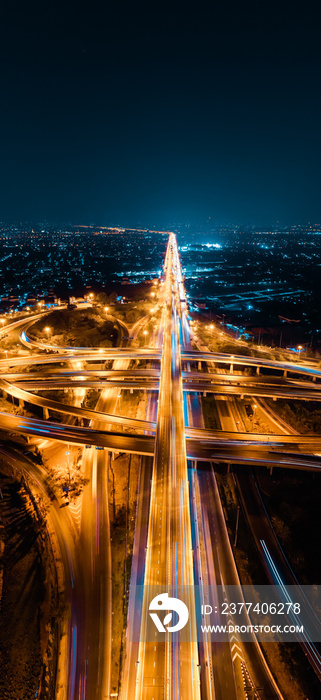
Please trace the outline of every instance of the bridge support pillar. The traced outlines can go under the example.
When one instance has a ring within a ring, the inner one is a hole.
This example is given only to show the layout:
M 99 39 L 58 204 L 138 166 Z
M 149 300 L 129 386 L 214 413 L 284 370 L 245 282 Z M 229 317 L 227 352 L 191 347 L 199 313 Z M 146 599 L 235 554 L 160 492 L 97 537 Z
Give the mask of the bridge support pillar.
M 7 399 L 8 394 L 7 393 L 5 390 L 2 390 L 2 395 L 4 399 Z
M 193 460 L 192 463 L 192 468 L 196 470 L 197 470 L 197 460 Z
M 273 473 L 273 466 L 270 466 L 269 470 L 270 472 L 271 477 Z
M 316 375 L 313 375 L 313 382 L 316 382 Z
M 231 375 L 232 373 L 233 375 L 233 364 L 230 365 L 230 371 L 229 369 Z
M 230 471 L 231 465 L 229 462 L 227 465 L 227 472 L 229 475 Z
M 202 362 L 200 361 L 198 361 L 198 370 L 201 371 L 202 369 Z
M 244 394 L 240 394 L 242 395 L 240 397 L 242 401 L 244 398 Z
M 130 388 L 130 394 L 133 394 L 133 388 Z
M 20 408 L 24 408 L 24 400 L 20 398 L 19 399 L 19 406 Z
M 287 376 L 287 372 L 286 368 L 283 372 L 283 377 L 286 378 Z
M 273 396 L 273 401 L 277 401 L 277 397 Z
M 207 396 L 207 392 L 205 390 L 203 393 L 204 398 L 205 397 Z
M 256 374 L 259 375 L 260 373 L 260 366 L 257 366 L 256 369 Z
M 43 408 L 43 418 L 44 420 L 48 420 L 49 418 L 49 412 L 48 408 L 44 407 Z

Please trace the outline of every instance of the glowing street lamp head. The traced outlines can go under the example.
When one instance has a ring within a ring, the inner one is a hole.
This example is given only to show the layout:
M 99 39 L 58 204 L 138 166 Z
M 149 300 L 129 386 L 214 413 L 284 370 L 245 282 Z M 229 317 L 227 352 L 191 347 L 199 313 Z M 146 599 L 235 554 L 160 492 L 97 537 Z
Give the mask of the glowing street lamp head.
M 45 326 L 45 330 L 47 334 L 48 335 L 49 335 L 50 329 L 51 328 L 47 326 L 46 328 Z

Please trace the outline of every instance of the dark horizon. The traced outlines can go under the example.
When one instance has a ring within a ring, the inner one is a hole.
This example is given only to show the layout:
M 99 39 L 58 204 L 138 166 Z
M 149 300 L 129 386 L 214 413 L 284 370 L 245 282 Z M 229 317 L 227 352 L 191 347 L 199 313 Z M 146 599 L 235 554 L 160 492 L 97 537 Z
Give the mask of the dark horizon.
M 242 230 L 253 229 L 270 231 L 279 229 L 282 231 L 289 229 L 303 229 L 309 227 L 315 228 L 319 227 L 321 232 L 321 221 L 299 221 L 295 220 L 286 222 L 276 221 L 258 221 L 254 222 L 246 221 L 208 221 L 208 219 L 195 221 L 188 220 L 184 221 L 173 221 L 163 225 L 146 221 L 129 221 L 125 222 L 119 221 L 95 221 L 47 220 L 46 218 L 37 220 L 29 220 L 9 219 L 0 220 L 0 233 L 1 227 L 30 227 L 35 226 L 39 227 L 43 226 L 48 228 L 57 229 L 69 226 L 73 228 L 81 227 L 86 228 L 116 229 L 131 230 L 136 231 L 140 229 L 153 232 L 159 232 L 168 233 L 173 229 L 179 232 L 183 232 L 190 227 L 195 234 L 195 229 L 199 228 L 200 235 L 212 231 L 226 228 L 232 230 L 233 228 Z

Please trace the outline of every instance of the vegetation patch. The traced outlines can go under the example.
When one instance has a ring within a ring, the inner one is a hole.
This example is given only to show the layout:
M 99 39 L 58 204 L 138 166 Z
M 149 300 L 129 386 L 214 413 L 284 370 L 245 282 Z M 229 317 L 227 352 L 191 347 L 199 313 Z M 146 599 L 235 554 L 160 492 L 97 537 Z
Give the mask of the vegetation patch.
M 233 549 L 241 584 L 246 585 L 261 585 L 267 582 L 265 574 L 258 559 L 256 547 L 247 522 L 242 510 L 240 510 L 237 543 L 237 548 L 234 547 L 237 511 L 239 500 L 237 489 L 232 474 L 226 474 L 225 467 L 218 466 L 215 470 L 221 499 L 226 520 L 230 539 Z M 299 644 L 271 643 L 262 643 L 262 649 L 273 672 L 284 698 L 291 700 L 294 696 L 296 700 L 320 700 L 320 684 L 305 656 Z M 285 491 L 279 486 L 277 493 L 281 494 Z M 294 546 L 296 541 L 294 536 Z
M 109 500 L 111 527 L 112 569 L 113 574 L 112 581 L 113 618 L 112 623 L 112 656 L 113 660 L 111 678 L 111 692 L 118 692 L 121 674 L 123 653 L 125 640 L 125 633 L 127 622 L 127 610 L 135 525 L 136 507 L 141 457 L 134 455 L 121 455 L 111 462 L 109 472 Z
M 4 545 L 0 563 L 3 571 L 3 586 L 0 613 L 0 697 L 4 700 L 27 700 L 38 697 L 51 700 L 54 696 L 57 657 L 56 659 L 58 624 L 57 617 L 58 603 L 54 564 L 50 552 L 50 545 L 44 521 L 36 502 L 24 480 L 19 483 L 7 475 L 7 469 L 4 464 L 0 473 L 2 496 L 0 503 L 1 527 L 1 538 Z
M 316 554 L 318 547 L 317 537 L 320 530 L 320 505 L 319 482 L 320 478 L 318 474 L 283 471 L 278 469 L 273 471 L 273 480 L 261 471 L 257 476 L 265 504 L 270 515 L 275 532 L 295 574 L 301 584 L 310 585 L 318 584 L 321 579 L 321 566 L 320 559 Z
M 103 309 L 94 308 L 96 309 L 74 310 L 55 310 L 39 320 L 31 326 L 28 332 L 29 336 L 41 342 L 47 342 L 47 340 L 54 345 L 78 347 L 92 347 L 96 346 L 107 347 L 115 347 L 119 345 L 120 329 L 119 325 L 113 321 L 106 319 L 106 314 Z M 47 327 L 50 331 L 45 331 Z
M 321 434 L 321 406 L 320 402 L 309 401 L 304 402 L 300 401 L 293 401 L 289 402 L 285 399 L 279 399 L 275 402 L 271 399 L 266 399 L 266 401 L 272 409 L 276 412 L 288 423 L 296 430 L 300 433 L 307 434 Z
M 208 429 L 217 430 L 221 430 L 221 425 L 218 414 L 214 395 L 209 395 L 201 397 L 202 409 L 204 420 L 204 424 Z

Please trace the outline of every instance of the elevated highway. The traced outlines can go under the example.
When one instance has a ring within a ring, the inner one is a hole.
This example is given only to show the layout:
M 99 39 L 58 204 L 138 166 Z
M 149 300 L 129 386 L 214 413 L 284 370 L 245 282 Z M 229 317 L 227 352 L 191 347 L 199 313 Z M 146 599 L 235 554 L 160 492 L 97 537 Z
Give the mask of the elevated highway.
M 90 427 L 28 418 L 7 413 L 0 413 L 0 429 L 9 433 L 48 438 L 61 442 L 118 452 L 141 454 L 153 461 L 146 557 L 141 550 L 136 551 L 140 567 L 144 564 L 144 583 L 146 591 L 141 612 L 141 638 L 135 673 L 129 674 L 127 700 L 200 700 L 198 653 L 193 594 L 189 601 L 191 628 L 189 647 L 179 644 L 178 637 L 166 635 L 165 641 L 155 644 L 144 641 L 144 626 L 148 617 L 147 588 L 154 585 L 177 590 L 181 584 L 193 590 L 195 571 L 192 555 L 191 518 L 187 460 L 208 463 L 222 462 L 244 465 L 244 473 L 253 465 L 319 471 L 321 470 L 321 436 L 272 435 L 237 433 L 228 415 L 221 431 L 204 430 L 200 418 L 200 393 L 212 393 L 218 397 L 222 407 L 229 403 L 220 399 L 236 396 L 285 398 L 321 401 L 321 370 L 311 365 L 191 350 L 189 328 L 184 306 L 185 296 L 175 236 L 170 235 L 165 264 L 164 305 L 159 333 L 163 340 L 162 348 L 61 348 L 34 341 L 27 336 L 29 320 L 19 320 L 16 325 L 22 327 L 21 341 L 33 354 L 0 360 L 0 389 L 15 398 L 43 408 L 90 421 Z M 100 599 L 103 618 L 110 625 L 105 594 L 99 590 L 100 580 L 106 581 L 110 575 L 109 546 L 97 547 L 97 537 L 105 538 L 107 503 L 104 452 L 85 451 L 85 461 L 92 482 L 84 513 L 84 523 L 91 532 L 84 537 L 84 551 L 96 560 L 92 567 L 97 603 L 93 601 L 95 624 L 100 617 Z M 197 515 L 206 546 L 206 556 L 198 560 L 200 576 L 205 572 L 213 584 L 219 578 L 236 580 L 232 554 L 227 552 L 227 535 L 214 477 L 208 472 L 206 478 L 199 480 L 199 492 L 204 515 Z M 110 654 L 110 641 L 102 631 L 94 635 L 89 615 L 90 583 L 87 592 L 80 586 L 77 601 L 86 600 L 86 631 L 82 636 L 85 646 L 78 649 L 77 687 L 83 687 L 86 653 L 103 660 L 98 663 L 93 660 L 87 700 L 104 700 L 108 679 L 96 681 L 106 654 Z M 153 420 L 138 420 L 115 414 L 117 391 L 130 390 L 150 390 Z M 75 388 L 108 390 L 96 410 L 70 405 L 40 396 L 31 392 Z M 235 689 L 229 652 L 226 664 L 214 644 L 211 664 L 222 663 L 222 670 L 215 669 L 213 693 L 209 671 L 202 693 L 204 700 L 224 699 L 224 669 L 229 667 L 228 689 Z M 198 427 L 185 427 L 184 409 L 189 404 Z M 260 670 L 269 687 L 269 697 L 279 697 L 267 669 Z M 211 530 L 214 511 L 215 530 L 221 540 L 218 544 Z M 242 370 L 255 368 L 255 376 L 245 376 Z M 144 366 L 128 369 L 128 363 L 132 360 Z M 102 362 L 114 363 L 112 370 L 102 369 Z M 75 692 L 68 688 L 68 700 L 76 700 Z M 212 372 L 200 372 L 203 362 Z M 141 502 L 150 502 L 147 492 Z M 271 373 L 267 376 L 260 375 L 264 369 Z M 34 371 L 38 365 L 42 374 Z

